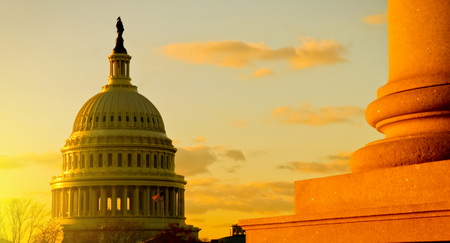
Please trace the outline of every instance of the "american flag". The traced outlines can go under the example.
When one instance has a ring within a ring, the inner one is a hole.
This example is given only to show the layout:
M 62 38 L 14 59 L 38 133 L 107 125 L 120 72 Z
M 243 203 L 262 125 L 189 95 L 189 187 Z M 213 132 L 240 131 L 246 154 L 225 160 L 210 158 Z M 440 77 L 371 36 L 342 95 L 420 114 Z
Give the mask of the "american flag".
M 157 194 L 151 198 L 156 202 L 159 202 L 164 201 L 164 195 L 162 193 L 158 193 L 160 194 Z

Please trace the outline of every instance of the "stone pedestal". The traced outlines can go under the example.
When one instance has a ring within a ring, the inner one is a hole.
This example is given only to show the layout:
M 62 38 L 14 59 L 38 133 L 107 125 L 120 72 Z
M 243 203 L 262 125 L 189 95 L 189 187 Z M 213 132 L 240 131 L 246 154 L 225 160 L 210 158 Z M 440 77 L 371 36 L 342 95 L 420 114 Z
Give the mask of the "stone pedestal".
M 295 215 L 258 219 L 241 220 L 239 224 L 246 230 L 247 242 L 251 243 L 274 242 L 385 242 L 450 241 L 450 29 L 450 0 L 389 0 L 388 6 L 389 36 L 389 79 L 387 84 L 379 89 L 377 99 L 366 108 L 366 116 L 368 123 L 386 136 L 384 139 L 370 143 L 352 154 L 350 165 L 353 173 L 336 176 L 295 182 Z
M 400 242 L 423 241 L 450 241 L 450 179 L 448 175 L 450 171 L 450 161 L 437 162 L 382 169 L 295 182 L 295 215 L 256 219 L 242 220 L 238 223 L 246 230 L 247 242 L 253 243 L 274 242 Z

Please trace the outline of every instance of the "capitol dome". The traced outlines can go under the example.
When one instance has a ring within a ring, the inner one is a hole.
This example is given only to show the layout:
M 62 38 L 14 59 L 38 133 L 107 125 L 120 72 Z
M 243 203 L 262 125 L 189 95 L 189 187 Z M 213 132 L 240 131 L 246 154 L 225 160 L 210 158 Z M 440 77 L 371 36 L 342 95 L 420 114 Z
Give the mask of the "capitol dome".
M 131 57 L 124 48 L 122 36 L 123 27 L 119 17 L 117 24 L 118 36 L 113 53 L 109 55 L 110 73 L 107 84 L 103 86 L 101 92 L 93 96 L 82 106 L 75 119 L 71 133 L 61 150 L 63 159 L 62 164 L 62 173 L 54 177 L 50 183 L 52 187 L 52 217 L 57 219 L 64 229 L 64 242 L 78 242 L 77 239 L 87 232 L 103 232 L 101 226 L 115 227 L 119 224 L 139 225 L 139 231 L 148 236 L 153 236 L 167 228 L 169 223 L 191 228 L 196 235 L 200 229 L 185 224 L 185 214 L 184 187 L 186 183 L 183 176 L 175 173 L 175 149 L 170 138 L 166 135 L 163 120 L 157 108 L 144 96 L 138 93 L 136 86 L 132 85 L 129 71 Z M 153 200 L 157 196 L 158 200 Z
M 151 131 L 165 133 L 164 125 L 160 114 L 154 105 L 145 97 L 137 92 L 136 87 L 131 85 L 122 87 L 106 86 L 103 87 L 102 92 L 97 94 L 88 100 L 80 110 L 75 120 L 72 133 L 100 129 L 134 129 Z

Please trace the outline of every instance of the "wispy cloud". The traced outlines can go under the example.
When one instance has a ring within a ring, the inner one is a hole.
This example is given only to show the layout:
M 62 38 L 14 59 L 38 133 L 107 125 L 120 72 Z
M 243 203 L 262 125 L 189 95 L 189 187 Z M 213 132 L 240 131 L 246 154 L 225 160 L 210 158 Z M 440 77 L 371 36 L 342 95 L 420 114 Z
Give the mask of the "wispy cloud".
M 205 141 L 205 137 L 201 136 L 199 136 L 193 140 L 195 141 L 193 142 L 201 143 Z
M 306 103 L 301 103 L 298 107 L 286 106 L 279 107 L 272 110 L 272 117 L 277 120 L 281 123 L 286 124 L 303 124 L 315 126 L 321 126 L 333 123 L 352 122 L 356 119 L 362 118 L 364 114 L 364 109 L 359 107 L 347 106 L 330 106 L 319 108 L 313 108 L 311 104 L 304 102 Z
M 272 69 L 265 67 L 254 70 L 251 74 L 241 75 L 242 80 L 243 79 L 254 78 L 259 78 L 273 75 L 275 73 L 272 70 Z
M 176 156 L 176 169 L 177 173 L 187 176 L 191 176 L 201 174 L 209 173 L 209 167 L 215 163 L 221 160 L 236 161 L 246 161 L 245 156 L 243 152 L 239 150 L 234 149 L 230 149 L 224 146 L 217 146 L 213 147 L 201 145 L 189 147 L 179 147 Z M 237 169 L 233 163 L 228 166 L 234 170 Z
M 50 151 L 51 152 L 37 153 L 29 153 L 21 154 L 14 156 L 8 156 L 0 155 L 0 169 L 15 169 L 20 168 L 34 164 L 38 164 L 44 166 L 55 168 L 59 167 L 62 163 L 62 156 L 60 152 Z
M 243 212 L 274 213 L 289 212 L 293 210 L 293 203 L 294 187 L 292 182 L 262 182 L 246 183 L 226 182 L 213 178 L 202 178 L 196 179 L 194 178 L 189 181 L 189 185 L 186 189 L 186 210 L 191 214 L 200 214 L 210 210 L 223 209 Z M 248 195 L 252 195 L 250 198 Z
M 334 173 L 346 173 L 350 171 L 349 166 L 349 161 L 351 153 L 343 152 L 336 155 L 331 155 L 326 158 L 330 161 L 324 162 L 309 162 L 299 161 L 289 162 L 276 167 L 280 169 L 285 169 L 298 172 L 311 173 L 319 173 L 323 174 Z
M 343 56 L 347 50 L 343 45 L 331 39 L 319 40 L 309 37 L 300 38 L 301 44 L 295 47 L 285 47 L 277 49 L 273 49 L 262 43 L 250 43 L 232 40 L 222 41 L 192 42 L 194 43 L 176 43 L 164 46 L 162 49 L 163 54 L 189 63 L 214 65 L 231 68 L 238 68 L 247 67 L 253 65 L 257 62 L 280 61 L 287 61 L 293 69 L 301 69 L 308 68 L 320 65 L 328 65 L 347 61 Z M 260 68 L 251 75 L 257 78 L 271 74 L 272 70 L 265 68 Z
M 368 24 L 374 25 L 378 25 L 387 23 L 387 15 L 386 13 L 383 13 L 379 14 L 371 15 L 364 17 L 363 21 Z

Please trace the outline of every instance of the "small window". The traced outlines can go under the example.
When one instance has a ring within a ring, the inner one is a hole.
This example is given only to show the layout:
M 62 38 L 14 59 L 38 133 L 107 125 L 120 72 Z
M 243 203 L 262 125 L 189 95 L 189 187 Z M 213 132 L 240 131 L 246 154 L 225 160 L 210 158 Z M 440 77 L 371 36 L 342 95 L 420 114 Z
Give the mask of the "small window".
M 121 122 L 121 116 L 119 114 L 118 119 L 118 121 Z
M 141 123 L 144 123 L 144 118 L 142 117 L 140 117 Z
M 98 122 L 99 121 L 99 117 L 97 115 L 95 118 L 95 122 Z
M 129 116 L 126 116 L 126 122 L 129 122 Z
M 81 162 L 80 166 L 81 168 L 85 168 L 85 155 L 83 155 L 85 154 L 81 155 Z
M 157 156 L 155 155 L 153 156 L 154 168 L 157 168 Z
M 114 122 L 114 116 L 111 116 L 110 119 L 111 122 Z
M 105 122 L 106 122 L 106 116 L 103 116 L 103 117 L 102 121 Z
M 137 157 L 137 167 L 141 167 L 141 154 L 138 154 Z
M 94 167 L 94 159 L 93 154 L 90 154 L 90 156 L 89 167 L 92 168 Z
M 137 118 L 138 117 L 134 116 L 134 122 L 137 122 Z
M 146 156 L 146 167 L 149 168 L 150 166 L 150 156 L 148 153 Z

